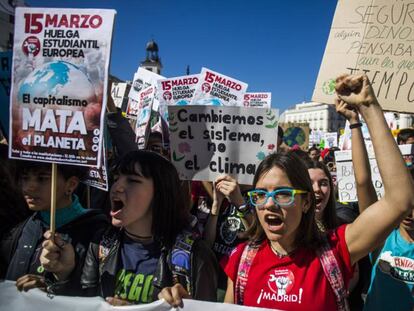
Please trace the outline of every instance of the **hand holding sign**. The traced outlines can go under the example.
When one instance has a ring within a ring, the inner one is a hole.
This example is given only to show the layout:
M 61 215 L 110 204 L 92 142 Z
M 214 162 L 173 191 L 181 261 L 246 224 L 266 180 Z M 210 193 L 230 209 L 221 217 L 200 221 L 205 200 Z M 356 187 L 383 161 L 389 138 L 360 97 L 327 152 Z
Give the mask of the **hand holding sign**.
M 337 94 L 340 99 L 351 105 L 358 106 L 364 105 L 365 106 L 369 106 L 372 104 L 379 105 L 371 85 L 370 81 L 366 75 L 350 75 L 346 74 L 339 76 L 336 80 L 336 84 L 335 89 Z

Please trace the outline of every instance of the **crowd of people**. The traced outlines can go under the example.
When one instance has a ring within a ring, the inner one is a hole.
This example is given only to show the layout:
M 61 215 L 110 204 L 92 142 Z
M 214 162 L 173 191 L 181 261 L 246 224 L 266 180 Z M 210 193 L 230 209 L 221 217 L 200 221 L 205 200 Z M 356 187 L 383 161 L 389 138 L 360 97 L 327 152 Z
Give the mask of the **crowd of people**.
M 401 129 L 396 142 L 388 126 L 370 83 L 365 75 L 342 75 L 336 81 L 336 110 L 349 121 L 352 137 L 352 158 L 358 202 L 346 203 L 338 201 L 333 150 L 321 150 L 315 146 L 306 151 L 283 147 L 283 131 L 278 132 L 278 151 L 267 156 L 257 168 L 252 185 L 240 185 L 234 176 L 221 175 L 213 182 L 180 180 L 160 132 L 151 133 L 145 150 L 138 150 L 134 132 L 129 122 L 109 99 L 106 116 L 106 122 L 113 149 L 109 158 L 110 192 L 92 189 L 87 197 L 86 186 L 81 183 L 86 170 L 80 166 L 58 165 L 56 201 L 56 234 L 50 231 L 51 164 L 26 161 L 13 161 L 7 158 L 7 145 L 1 145 L 0 230 L 0 279 L 16 281 L 17 290 L 22 291 L 39 288 L 53 295 L 84 296 L 100 296 L 113 305 L 141 304 L 164 298 L 171 306 L 182 306 L 184 298 L 285 310 L 414 310 L 414 169 L 405 162 L 397 144 L 414 144 L 414 129 Z M 369 159 L 361 129 L 360 115 L 368 126 L 385 193 L 379 199 L 372 183 Z

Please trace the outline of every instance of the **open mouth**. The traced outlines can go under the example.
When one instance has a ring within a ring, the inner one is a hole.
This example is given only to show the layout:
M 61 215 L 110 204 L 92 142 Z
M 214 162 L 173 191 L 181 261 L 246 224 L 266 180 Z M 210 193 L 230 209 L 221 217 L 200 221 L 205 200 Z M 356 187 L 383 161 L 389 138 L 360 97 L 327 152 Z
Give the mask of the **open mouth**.
M 318 197 L 315 199 L 316 205 L 317 206 L 318 206 L 322 203 L 323 199 L 322 197 Z
M 269 214 L 264 217 L 265 222 L 269 225 L 270 229 L 278 229 L 283 223 L 283 221 L 280 216 L 273 214 Z
M 111 206 L 111 212 L 115 213 L 121 210 L 124 206 L 124 204 L 120 199 L 116 198 L 112 198 L 111 203 L 112 203 Z

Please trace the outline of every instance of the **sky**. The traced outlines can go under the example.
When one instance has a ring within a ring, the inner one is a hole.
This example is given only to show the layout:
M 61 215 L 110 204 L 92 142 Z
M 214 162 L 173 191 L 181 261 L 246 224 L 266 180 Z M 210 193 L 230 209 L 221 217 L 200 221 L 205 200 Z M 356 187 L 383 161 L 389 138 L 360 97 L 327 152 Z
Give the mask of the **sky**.
M 272 92 L 272 107 L 282 111 L 304 101 L 310 101 L 327 41 L 337 1 L 333 0 L 299 0 L 295 1 L 265 0 L 132 0 L 25 0 L 28 5 L 34 7 L 79 8 L 102 8 L 115 9 L 117 13 L 114 27 L 110 73 L 123 80 L 131 80 L 139 65 L 145 58 L 146 43 L 152 39 L 158 44 L 160 57 L 163 65 L 162 74 L 166 77 L 185 75 L 188 64 L 192 74 L 198 73 L 205 67 L 248 83 L 248 92 Z

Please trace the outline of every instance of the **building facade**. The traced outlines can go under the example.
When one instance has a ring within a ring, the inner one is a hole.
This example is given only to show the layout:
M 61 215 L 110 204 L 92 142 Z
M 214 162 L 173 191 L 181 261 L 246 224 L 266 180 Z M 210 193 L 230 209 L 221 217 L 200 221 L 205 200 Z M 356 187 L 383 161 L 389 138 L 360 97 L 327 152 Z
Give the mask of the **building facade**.
M 283 122 L 302 123 L 308 123 L 311 130 L 314 131 L 333 132 L 337 132 L 339 128 L 343 128 L 345 125 L 345 120 L 340 114 L 336 113 L 335 106 L 327 104 L 318 103 L 314 102 L 305 102 L 298 104 L 292 109 L 287 109 L 283 114 Z

